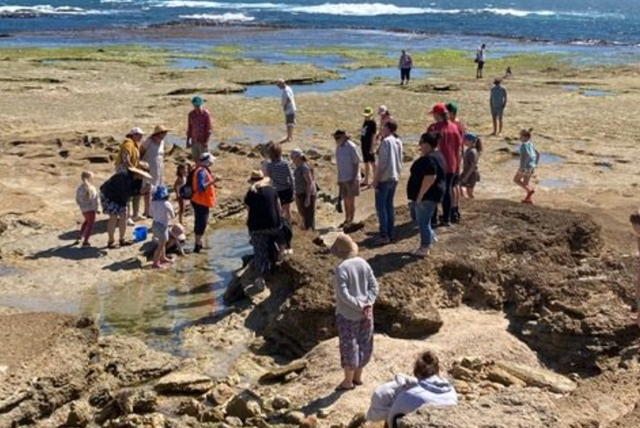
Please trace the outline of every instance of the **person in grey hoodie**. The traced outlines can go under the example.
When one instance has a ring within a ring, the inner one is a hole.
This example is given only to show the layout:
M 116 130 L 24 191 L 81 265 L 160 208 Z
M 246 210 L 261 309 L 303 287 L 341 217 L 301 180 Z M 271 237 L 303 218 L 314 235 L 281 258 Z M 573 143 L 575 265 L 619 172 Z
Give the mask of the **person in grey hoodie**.
M 419 356 L 414 366 L 414 375 L 417 379 L 417 385 L 412 386 L 397 394 L 389 411 L 387 417 L 387 427 L 392 428 L 397 427 L 397 420 L 402 417 L 424 406 L 436 406 L 441 407 L 458 405 L 458 399 L 456 391 L 450 382 L 439 375 L 440 371 L 439 358 L 431 351 L 426 351 Z
M 384 245 L 390 243 L 393 237 L 395 219 L 394 212 L 394 198 L 396 189 L 401 175 L 403 156 L 403 144 L 397 133 L 398 126 L 395 120 L 389 120 L 384 126 L 382 131 L 383 139 L 379 151 L 379 157 L 372 186 L 375 190 L 375 202 L 379 225 L 380 236 L 379 237 L 379 243 Z
M 373 306 L 378 294 L 378 285 L 371 267 L 364 259 L 357 257 L 358 251 L 358 245 L 348 235 L 341 233 L 337 237 L 330 250 L 332 254 L 342 260 L 335 272 L 336 320 L 338 330 L 341 365 L 344 371 L 344 379 L 337 389 L 339 391 L 353 390 L 355 386 L 362 385 L 362 376 L 364 368 L 370 360 L 373 352 L 374 323 L 373 316 Z

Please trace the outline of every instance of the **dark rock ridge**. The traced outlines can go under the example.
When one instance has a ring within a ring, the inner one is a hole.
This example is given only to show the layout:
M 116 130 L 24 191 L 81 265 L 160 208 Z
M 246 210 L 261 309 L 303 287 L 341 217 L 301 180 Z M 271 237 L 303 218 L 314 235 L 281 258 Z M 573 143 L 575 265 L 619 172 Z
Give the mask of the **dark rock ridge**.
M 438 230 L 439 240 L 428 259 L 418 259 L 408 254 L 418 245 L 418 230 L 410 223 L 406 209 L 398 209 L 396 243 L 382 247 L 374 247 L 371 237 L 378 230 L 375 219 L 366 220 L 364 229 L 351 235 L 360 245 L 360 255 L 369 261 L 380 283 L 380 295 L 375 307 L 376 331 L 400 338 L 423 338 L 438 331 L 442 323 L 437 309 L 456 307 L 463 304 L 480 309 L 503 310 L 510 318 L 512 331 L 528 343 L 552 368 L 565 372 L 597 372 L 599 362 L 629 345 L 638 335 L 628 317 L 629 306 L 632 302 L 634 266 L 619 262 L 614 254 L 603 249 L 600 227 L 587 215 L 547 208 L 526 206 L 502 200 L 465 202 L 463 223 L 450 229 Z M 333 270 L 338 262 L 325 247 L 313 242 L 317 235 L 299 232 L 294 239 L 294 254 L 283 262 L 271 280 L 272 296 L 253 310 L 265 319 L 260 331 L 274 348 L 290 357 L 297 357 L 310 350 L 321 341 L 335 336 L 334 311 Z M 252 269 L 248 269 L 235 286 L 253 281 Z

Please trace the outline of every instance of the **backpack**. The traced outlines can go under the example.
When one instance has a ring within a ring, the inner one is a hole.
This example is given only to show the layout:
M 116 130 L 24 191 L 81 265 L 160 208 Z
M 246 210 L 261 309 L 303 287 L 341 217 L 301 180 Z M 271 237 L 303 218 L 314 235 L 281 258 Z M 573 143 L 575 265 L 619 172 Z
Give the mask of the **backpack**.
M 195 192 L 193 188 L 193 181 L 194 175 L 197 169 L 192 169 L 189 173 L 187 177 L 186 184 L 181 187 L 178 192 L 181 199 L 187 200 L 191 200 Z

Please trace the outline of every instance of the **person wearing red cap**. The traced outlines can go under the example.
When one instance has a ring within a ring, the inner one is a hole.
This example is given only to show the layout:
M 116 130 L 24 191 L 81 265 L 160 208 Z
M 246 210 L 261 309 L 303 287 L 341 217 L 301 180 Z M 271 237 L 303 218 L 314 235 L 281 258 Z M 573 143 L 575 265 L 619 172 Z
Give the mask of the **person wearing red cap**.
M 457 185 L 461 163 L 461 156 L 463 144 L 463 139 L 456 124 L 450 122 L 446 105 L 444 104 L 436 104 L 431 111 L 436 122 L 428 127 L 427 133 L 434 133 L 439 135 L 439 140 L 438 147 L 445 159 L 446 167 L 446 188 L 442 203 L 442 209 L 441 224 L 444 226 L 450 226 L 454 211 L 452 201 L 452 193 L 453 187 Z

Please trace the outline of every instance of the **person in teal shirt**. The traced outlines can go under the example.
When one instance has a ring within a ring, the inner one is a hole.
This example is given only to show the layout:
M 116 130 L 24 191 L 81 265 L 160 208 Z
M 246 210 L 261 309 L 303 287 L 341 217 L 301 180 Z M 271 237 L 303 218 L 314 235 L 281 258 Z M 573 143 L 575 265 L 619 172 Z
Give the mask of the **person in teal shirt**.
M 519 168 L 514 178 L 515 183 L 526 191 L 526 197 L 520 202 L 527 204 L 534 204 L 532 199 L 535 189 L 531 186 L 530 182 L 535 172 L 539 159 L 539 153 L 531 140 L 532 129 L 528 130 L 522 130 L 520 133 L 520 137 L 521 145 L 519 151 L 520 163 Z

